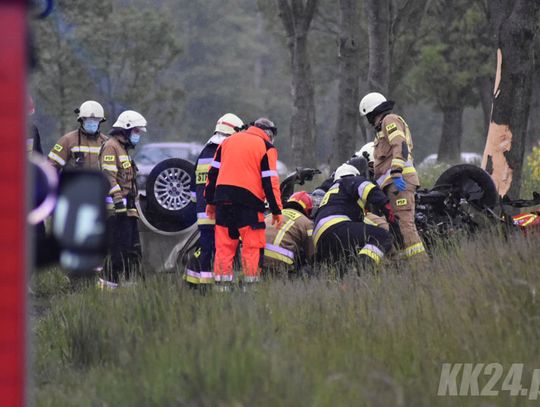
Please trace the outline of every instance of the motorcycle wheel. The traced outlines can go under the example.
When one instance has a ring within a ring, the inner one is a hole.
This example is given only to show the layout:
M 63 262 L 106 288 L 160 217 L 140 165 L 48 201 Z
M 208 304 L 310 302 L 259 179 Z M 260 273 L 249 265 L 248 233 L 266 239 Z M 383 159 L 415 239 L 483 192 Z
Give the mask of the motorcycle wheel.
M 489 174 L 484 170 L 472 164 L 462 164 L 451 167 L 442 173 L 435 183 L 435 187 L 445 185 L 450 185 L 454 188 L 459 191 L 459 196 L 478 209 L 484 209 L 488 208 L 492 209 L 497 205 L 498 199 L 498 194 L 494 182 Z

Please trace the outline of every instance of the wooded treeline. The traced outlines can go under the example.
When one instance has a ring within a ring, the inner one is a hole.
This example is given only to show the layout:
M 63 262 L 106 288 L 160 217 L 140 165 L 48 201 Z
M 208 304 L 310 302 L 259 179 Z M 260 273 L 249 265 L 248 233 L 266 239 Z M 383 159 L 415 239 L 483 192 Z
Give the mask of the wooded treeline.
M 509 18 L 504 13 L 512 13 L 513 0 L 461 0 L 258 0 L 206 0 L 202 2 L 163 0 L 152 2 L 139 0 L 113 1 L 58 0 L 53 14 L 46 20 L 34 22 L 33 27 L 38 63 L 31 87 L 46 148 L 63 132 L 74 127 L 73 109 L 86 99 L 93 98 L 102 102 L 111 121 L 124 108 L 140 110 L 149 120 L 149 140 L 207 140 L 217 117 L 228 111 L 236 113 L 247 122 L 261 116 L 269 116 L 279 127 L 278 146 L 282 159 L 291 165 L 337 164 L 347 158 L 373 134 L 357 114 L 359 100 L 367 91 L 378 90 L 397 102 L 396 110 L 405 116 L 413 132 L 417 161 L 430 153 L 438 153 L 443 160 L 455 160 L 461 151 L 483 151 L 491 115 L 497 50 L 504 35 L 500 22 Z M 529 58 L 526 64 L 530 69 L 530 93 L 522 95 L 521 101 L 531 108 L 530 118 L 522 130 L 525 150 L 538 139 L 540 68 L 533 56 L 540 46 L 534 23 L 528 30 L 532 37 L 533 51 L 514 52 L 521 58 Z M 538 22 L 538 0 L 519 0 L 521 9 L 530 10 L 530 18 Z M 527 122 L 527 114 L 519 118 Z

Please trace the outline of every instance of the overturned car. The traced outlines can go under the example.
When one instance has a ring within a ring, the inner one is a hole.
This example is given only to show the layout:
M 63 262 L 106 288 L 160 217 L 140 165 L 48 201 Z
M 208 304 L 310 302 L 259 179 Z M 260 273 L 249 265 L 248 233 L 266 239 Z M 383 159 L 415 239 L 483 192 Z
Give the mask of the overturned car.
M 460 231 L 473 234 L 486 224 L 502 224 L 536 234 L 540 226 L 540 212 L 525 212 L 511 217 L 505 208 L 524 208 L 540 205 L 540 195 L 535 193 L 532 200 L 511 200 L 507 198 L 500 199 L 491 176 L 484 170 L 472 164 L 461 164 L 449 168 L 439 176 L 432 189 L 421 188 L 416 193 L 416 225 L 422 238 L 429 246 L 432 239 L 448 236 Z M 190 162 L 175 157 L 163 161 L 154 167 L 148 178 L 145 191 L 141 192 L 139 202 L 141 243 L 143 250 L 143 265 L 145 269 L 160 272 L 169 272 L 183 269 L 190 253 L 197 247 L 199 235 L 196 222 L 195 204 L 191 201 L 190 185 L 194 167 Z M 321 171 L 311 168 L 298 168 L 281 181 L 282 200 L 286 200 L 294 191 L 296 185 L 302 185 Z M 311 192 L 314 202 L 314 215 L 324 192 L 317 189 Z

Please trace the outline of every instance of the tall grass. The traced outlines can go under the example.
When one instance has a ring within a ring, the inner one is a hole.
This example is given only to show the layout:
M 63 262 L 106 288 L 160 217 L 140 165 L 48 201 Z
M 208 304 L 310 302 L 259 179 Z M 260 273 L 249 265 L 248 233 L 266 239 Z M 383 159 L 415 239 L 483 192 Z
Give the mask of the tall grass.
M 441 364 L 445 362 L 498 362 L 506 366 L 522 361 L 531 370 L 540 367 L 540 303 L 537 297 L 540 262 L 540 242 L 516 234 L 507 239 L 494 230 L 471 239 L 455 239 L 434 249 L 434 260 L 427 266 L 389 261 L 378 274 L 364 272 L 357 276 L 355 264 L 343 280 L 333 279 L 322 270 L 319 278 L 304 280 L 273 279 L 264 282 L 254 291 L 202 295 L 184 288 L 176 276 L 156 276 L 134 287 L 105 292 L 90 288 L 53 298 L 50 310 L 35 323 L 34 397 L 39 406 L 158 406 L 181 405 L 224 406 L 385 406 L 522 405 L 524 398 L 502 396 L 498 398 L 437 397 Z

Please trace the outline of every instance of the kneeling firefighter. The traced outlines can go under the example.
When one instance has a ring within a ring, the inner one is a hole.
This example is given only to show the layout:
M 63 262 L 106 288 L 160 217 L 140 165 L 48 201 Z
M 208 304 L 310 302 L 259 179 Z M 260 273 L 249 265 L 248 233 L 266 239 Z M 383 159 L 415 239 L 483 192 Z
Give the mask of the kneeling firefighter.
M 360 114 L 367 117 L 369 123 L 373 126 L 377 133 L 375 138 L 373 155 L 374 163 L 374 176 L 378 185 L 387 195 L 394 210 L 399 218 L 399 229 L 398 242 L 402 249 L 401 253 L 403 257 L 423 260 L 427 259 L 425 248 L 416 228 L 415 221 L 415 191 L 420 185 L 418 176 L 414 167 L 412 152 L 413 148 L 411 133 L 407 124 L 402 117 L 392 113 L 394 102 L 386 99 L 384 95 L 373 91 L 362 98 L 359 106 Z
M 392 247 L 392 240 L 390 234 L 382 228 L 367 224 L 363 221 L 366 206 L 370 205 L 381 211 L 390 223 L 395 223 L 394 214 L 386 196 L 377 186 L 359 174 L 358 170 L 350 164 L 342 164 L 336 171 L 334 177 L 334 183 L 325 195 L 320 205 L 315 221 L 315 228 L 313 234 L 317 260 L 330 262 L 340 258 L 359 258 L 367 264 L 379 264 L 385 254 Z
M 146 133 L 147 121 L 142 115 L 134 111 L 124 111 L 119 115 L 110 132 L 111 136 L 103 146 L 99 156 L 101 169 L 109 181 L 111 186 L 107 200 L 109 215 L 107 226 L 109 234 L 109 242 L 108 247 L 110 259 L 105 265 L 105 275 L 106 281 L 99 281 L 109 287 L 113 287 L 119 282 L 121 277 L 129 278 L 131 274 L 139 272 L 141 253 L 138 225 L 138 213 L 135 202 L 137 196 L 136 179 L 136 166 L 128 152 L 136 146 L 139 142 L 141 135 Z
M 215 251 L 215 219 L 210 219 L 206 213 L 206 207 L 207 203 L 204 196 L 204 192 L 209 170 L 218 146 L 228 137 L 238 131 L 243 125 L 242 120 L 236 115 L 228 112 L 217 121 L 213 135 L 208 141 L 198 157 L 196 164 L 195 176 L 192 177 L 191 190 L 192 200 L 196 202 L 197 218 L 197 223 L 200 234 L 199 242 L 199 246 L 188 262 L 184 277 L 185 281 L 193 288 L 212 283 L 214 283 L 214 279 L 212 269 L 212 262 Z
M 216 244 L 216 253 L 214 263 L 214 277 L 218 290 L 226 291 L 233 280 L 233 262 L 241 236 L 242 242 L 243 283 L 259 282 L 265 242 L 265 224 L 264 219 L 265 199 L 268 203 L 272 214 L 272 221 L 279 228 L 282 222 L 282 207 L 277 168 L 277 151 L 272 142 L 277 133 L 274 123 L 266 118 L 259 118 L 246 130 L 236 133 L 224 140 L 217 150 L 209 171 L 205 192 L 207 203 L 206 211 L 209 218 L 216 220 L 215 234 Z
M 298 271 L 305 266 L 309 267 L 312 263 L 314 254 L 314 247 L 312 238 L 313 228 L 313 223 L 310 217 L 313 207 L 312 197 L 306 191 L 298 191 L 292 195 L 283 205 L 283 224 L 281 228 L 277 228 L 272 224 L 270 215 L 265 219 L 266 225 L 266 242 L 264 253 L 264 261 L 263 263 L 265 271 L 278 271 L 282 270 L 293 271 Z

